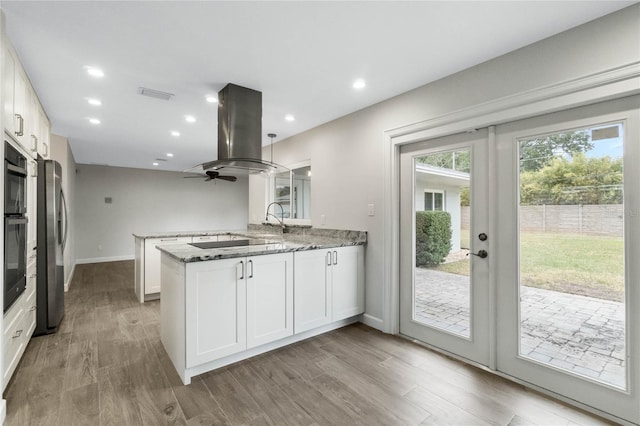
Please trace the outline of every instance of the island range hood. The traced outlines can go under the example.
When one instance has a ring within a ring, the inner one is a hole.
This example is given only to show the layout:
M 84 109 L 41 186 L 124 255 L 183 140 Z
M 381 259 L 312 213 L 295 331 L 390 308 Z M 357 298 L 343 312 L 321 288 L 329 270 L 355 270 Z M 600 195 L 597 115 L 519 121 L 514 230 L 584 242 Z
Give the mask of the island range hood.
M 272 174 L 288 170 L 282 166 L 272 162 L 262 160 L 262 92 L 229 83 L 218 94 L 218 159 L 201 164 L 203 171 L 236 175 L 259 174 Z

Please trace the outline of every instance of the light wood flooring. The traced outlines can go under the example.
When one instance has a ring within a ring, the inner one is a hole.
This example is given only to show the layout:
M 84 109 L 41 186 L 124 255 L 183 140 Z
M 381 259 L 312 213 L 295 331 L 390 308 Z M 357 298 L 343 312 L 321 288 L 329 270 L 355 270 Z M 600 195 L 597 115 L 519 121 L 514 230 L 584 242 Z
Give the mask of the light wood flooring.
M 66 299 L 66 313 L 60 332 L 53 335 L 33 338 L 4 396 L 8 405 L 7 425 L 162 425 L 166 424 L 327 425 L 377 424 L 544 425 L 609 424 L 602 420 L 559 403 L 481 370 L 447 358 L 402 339 L 386 335 L 360 324 L 347 327 L 196 377 L 190 386 L 182 385 L 159 340 L 159 301 L 139 305 L 133 293 L 133 261 L 77 265 L 72 285 Z

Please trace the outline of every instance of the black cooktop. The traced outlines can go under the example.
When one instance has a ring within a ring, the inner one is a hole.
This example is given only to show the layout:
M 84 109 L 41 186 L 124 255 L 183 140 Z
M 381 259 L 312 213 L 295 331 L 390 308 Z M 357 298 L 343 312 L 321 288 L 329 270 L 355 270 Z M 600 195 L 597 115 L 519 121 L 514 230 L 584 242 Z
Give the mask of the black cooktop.
M 271 243 L 271 241 L 260 239 L 239 239 L 241 240 L 218 241 L 211 241 L 196 243 L 190 243 L 188 244 L 198 248 L 205 249 L 221 248 L 230 247 L 237 247 L 255 245 L 263 245 Z

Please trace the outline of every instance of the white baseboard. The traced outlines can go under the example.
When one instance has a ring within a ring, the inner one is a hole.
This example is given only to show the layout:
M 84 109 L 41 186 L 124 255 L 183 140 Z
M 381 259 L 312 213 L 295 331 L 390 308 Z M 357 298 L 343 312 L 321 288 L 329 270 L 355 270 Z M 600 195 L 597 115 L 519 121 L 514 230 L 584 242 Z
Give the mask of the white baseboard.
M 64 291 L 67 292 L 68 292 L 75 272 L 75 268 L 76 264 L 74 263 L 72 266 L 72 268 L 67 281 L 64 284 Z
M 1 398 L 0 407 L 0 425 L 4 424 L 4 420 L 5 422 L 7 412 L 6 411 L 6 400 L 2 399 Z
M 77 259 L 75 264 L 85 264 L 98 263 L 118 261 L 131 260 L 135 259 L 134 255 L 128 255 L 124 256 L 103 257 L 99 258 L 93 258 Z
M 384 332 L 383 327 L 383 320 L 381 319 L 365 313 L 365 314 L 362 315 L 362 320 L 361 322 L 371 327 Z

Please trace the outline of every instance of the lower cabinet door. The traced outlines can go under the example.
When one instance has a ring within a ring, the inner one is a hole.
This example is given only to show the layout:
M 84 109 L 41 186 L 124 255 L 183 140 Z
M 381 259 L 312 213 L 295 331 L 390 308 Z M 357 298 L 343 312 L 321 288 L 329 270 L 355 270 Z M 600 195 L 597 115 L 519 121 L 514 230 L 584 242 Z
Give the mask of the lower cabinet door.
M 246 330 L 246 284 L 243 257 L 204 262 L 187 263 L 185 298 L 187 309 L 185 313 L 186 319 L 186 368 L 191 367 L 243 351 L 247 349 Z
M 330 262 L 331 252 L 326 250 L 295 251 L 294 258 L 294 301 L 295 311 L 294 315 L 295 333 L 298 333 L 313 329 L 331 322 L 331 307 L 332 293 L 330 278 Z
M 364 312 L 364 261 L 363 257 L 364 249 L 362 246 L 352 246 L 332 249 L 332 321 L 336 321 L 354 316 Z
M 155 247 L 158 245 L 165 245 L 191 242 L 191 237 L 170 237 L 168 238 L 159 238 L 147 239 L 145 240 L 144 269 L 144 294 L 148 294 L 159 293 L 161 290 L 160 271 L 161 267 L 161 252 Z
M 246 265 L 247 301 L 247 347 L 252 348 L 293 335 L 293 253 L 282 253 L 280 254 L 255 256 L 247 258 Z

